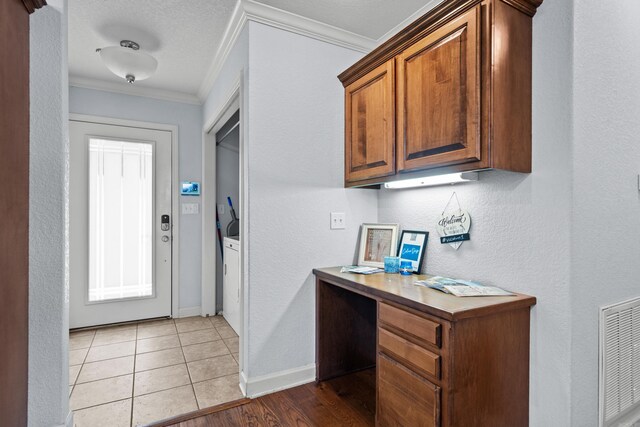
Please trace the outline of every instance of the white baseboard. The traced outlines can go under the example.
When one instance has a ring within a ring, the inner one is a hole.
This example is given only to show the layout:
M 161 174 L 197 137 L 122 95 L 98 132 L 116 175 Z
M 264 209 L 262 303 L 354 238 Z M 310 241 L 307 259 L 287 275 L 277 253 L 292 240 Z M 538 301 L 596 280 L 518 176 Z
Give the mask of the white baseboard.
M 240 383 L 239 385 L 243 396 L 247 397 L 247 378 L 245 373 L 243 372 L 245 371 L 241 371 L 240 374 Z
M 305 366 L 262 376 L 247 379 L 243 371 L 240 376 L 240 386 L 247 397 L 254 398 L 281 390 L 290 388 L 315 381 L 316 372 L 316 368 L 315 364 L 311 364 Z
M 61 424 L 57 427 L 73 427 L 73 412 L 69 410 L 68 414 L 65 424 Z
M 180 318 L 196 316 L 200 316 L 201 314 L 201 309 L 200 305 L 195 307 L 189 307 L 179 308 L 178 316 L 176 317 Z

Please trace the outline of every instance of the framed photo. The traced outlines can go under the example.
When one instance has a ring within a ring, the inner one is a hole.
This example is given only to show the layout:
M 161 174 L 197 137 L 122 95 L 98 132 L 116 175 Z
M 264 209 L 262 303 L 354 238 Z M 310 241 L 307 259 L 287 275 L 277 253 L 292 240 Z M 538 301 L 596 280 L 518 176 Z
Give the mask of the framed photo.
M 384 267 L 384 256 L 394 256 L 397 245 L 398 233 L 399 228 L 398 224 L 376 224 L 364 223 L 361 228 L 359 256 L 358 261 L 358 266 Z
M 413 269 L 414 273 L 419 274 L 421 270 L 429 233 L 426 231 L 421 231 L 403 230 L 401 236 L 397 255 L 400 259 L 400 264 L 403 261 L 410 261 Z

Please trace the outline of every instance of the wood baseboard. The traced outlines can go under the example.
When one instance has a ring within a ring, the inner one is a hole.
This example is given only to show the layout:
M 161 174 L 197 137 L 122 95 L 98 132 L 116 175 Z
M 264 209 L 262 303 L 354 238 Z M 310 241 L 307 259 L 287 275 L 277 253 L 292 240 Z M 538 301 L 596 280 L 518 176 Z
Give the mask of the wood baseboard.
M 244 398 L 207 408 L 206 408 L 169 418 L 149 424 L 145 427 L 167 427 L 175 425 L 179 423 L 222 411 L 249 403 L 252 400 L 248 398 Z

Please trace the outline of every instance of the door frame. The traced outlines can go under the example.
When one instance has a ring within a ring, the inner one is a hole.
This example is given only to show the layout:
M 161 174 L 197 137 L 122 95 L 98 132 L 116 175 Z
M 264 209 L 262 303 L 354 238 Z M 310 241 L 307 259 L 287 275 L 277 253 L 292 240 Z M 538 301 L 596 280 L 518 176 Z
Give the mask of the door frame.
M 246 371 L 248 364 L 247 358 L 248 318 L 248 300 L 249 296 L 248 281 L 249 249 L 249 223 L 248 190 L 249 175 L 248 166 L 248 150 L 245 142 L 248 126 L 245 101 L 244 69 L 241 69 L 236 78 L 230 86 L 219 108 L 206 118 L 203 128 L 202 163 L 202 176 L 203 180 L 202 205 L 202 314 L 215 312 L 215 304 L 216 263 L 207 263 L 206 259 L 215 259 L 218 236 L 215 227 L 210 227 L 211 223 L 215 224 L 216 200 L 216 141 L 215 132 L 220 129 L 238 108 L 240 112 L 239 141 L 239 157 L 240 161 L 239 170 L 239 194 L 238 209 L 240 221 L 240 252 L 239 256 L 240 270 L 240 314 L 239 357 L 240 385 L 242 392 L 246 397 Z
M 75 121 L 137 128 L 162 131 L 167 131 L 171 133 L 171 152 L 172 156 L 171 165 L 171 185 L 172 189 L 171 193 L 172 197 L 171 216 L 173 218 L 172 237 L 172 264 L 171 287 L 171 317 L 175 318 L 179 316 L 179 296 L 180 292 L 179 273 L 179 246 L 180 241 L 179 236 L 180 211 L 179 207 L 180 187 L 179 159 L 178 140 L 178 127 L 174 125 L 98 116 L 73 113 L 69 113 L 69 121 Z

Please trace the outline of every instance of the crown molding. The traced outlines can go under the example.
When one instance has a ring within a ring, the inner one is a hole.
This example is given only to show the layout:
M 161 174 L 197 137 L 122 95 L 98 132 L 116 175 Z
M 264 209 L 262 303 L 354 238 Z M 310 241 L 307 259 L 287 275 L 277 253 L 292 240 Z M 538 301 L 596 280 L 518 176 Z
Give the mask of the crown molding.
M 98 90 L 134 96 L 138 96 L 167 101 L 198 105 L 202 105 L 197 96 L 191 94 L 161 89 L 127 84 L 126 86 L 120 83 L 75 76 L 69 76 L 69 86 Z
M 222 42 L 202 83 L 198 92 L 198 97 L 203 103 L 206 98 L 221 70 L 229 54 L 236 42 L 246 22 L 252 21 L 315 39 L 363 53 L 368 53 L 378 44 L 377 40 L 366 37 L 308 18 L 250 0 L 241 0 L 237 4 L 231 19 L 226 29 Z
M 231 18 L 227 26 L 222 40 L 196 95 L 202 103 L 204 103 L 232 49 L 236 42 L 247 20 L 241 1 L 238 1 Z
M 248 20 L 253 21 L 309 37 L 360 52 L 364 53 L 368 53 L 377 45 L 377 41 L 373 39 L 327 24 L 267 5 L 250 0 L 244 0 L 242 3 Z
M 33 13 L 36 10 L 43 7 L 47 5 L 46 1 L 44 0 L 22 0 L 23 3 L 29 14 Z
M 532 17 L 536 14 L 537 8 L 542 5 L 543 0 L 502 0 L 503 2 L 512 6 L 524 13 L 525 13 Z
M 438 4 L 442 3 L 442 0 L 428 0 L 425 5 L 391 29 L 377 40 L 377 46 L 381 45 L 389 39 L 394 36 L 407 27 L 412 23 L 427 13 L 433 10 Z

